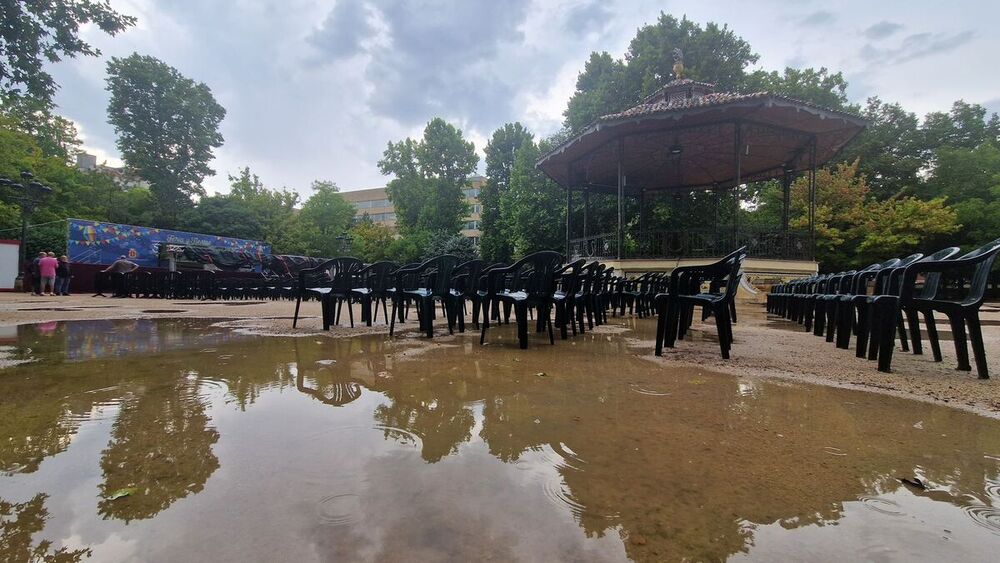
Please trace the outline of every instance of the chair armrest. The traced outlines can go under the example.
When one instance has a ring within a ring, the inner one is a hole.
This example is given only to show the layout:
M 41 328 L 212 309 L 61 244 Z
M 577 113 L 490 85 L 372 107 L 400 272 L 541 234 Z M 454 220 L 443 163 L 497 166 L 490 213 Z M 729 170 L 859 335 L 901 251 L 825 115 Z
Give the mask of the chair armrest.
M 904 270 L 899 292 L 900 302 L 905 305 L 912 300 L 914 292 L 917 276 L 926 273 L 937 273 L 941 274 L 974 266 L 990 258 L 993 254 L 987 253 L 976 257 L 964 259 L 918 262 L 908 265 Z

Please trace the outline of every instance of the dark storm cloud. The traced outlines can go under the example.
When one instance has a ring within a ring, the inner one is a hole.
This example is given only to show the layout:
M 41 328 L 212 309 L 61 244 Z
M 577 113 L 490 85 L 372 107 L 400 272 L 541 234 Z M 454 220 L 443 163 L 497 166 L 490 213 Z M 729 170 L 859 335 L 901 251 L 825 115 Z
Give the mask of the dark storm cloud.
M 511 104 L 516 93 L 510 77 L 518 71 L 500 63 L 504 50 L 519 45 L 523 38 L 519 28 L 526 16 L 528 1 L 495 2 L 486 0 L 416 2 L 396 0 L 372 5 L 385 29 L 388 41 L 365 48 L 370 58 L 365 71 L 366 79 L 376 87 L 367 105 L 372 112 L 409 126 L 416 125 L 436 116 L 465 119 L 470 126 L 488 128 L 513 116 Z M 373 31 L 367 23 L 362 6 L 343 8 L 339 4 L 328 16 L 317 36 L 333 35 L 336 39 L 329 42 L 314 38 L 312 42 L 325 57 L 334 58 L 357 52 L 364 35 Z
M 884 20 L 870 26 L 864 30 L 863 35 L 870 40 L 877 40 L 887 38 L 904 28 L 904 25 L 897 23 Z
M 374 32 L 365 4 L 358 0 L 339 0 L 334 7 L 327 15 L 321 25 L 309 38 L 309 42 L 321 52 L 325 58 L 337 59 L 348 58 L 360 52 L 362 48 L 362 41 Z
M 832 23 L 836 19 L 836 15 L 828 11 L 820 10 L 807 15 L 799 21 L 802 25 L 816 27 L 828 25 Z
M 569 9 L 565 21 L 565 29 L 569 32 L 580 36 L 592 32 L 599 32 L 603 30 L 612 16 L 613 12 L 607 4 L 600 0 L 598 0 L 577 5 Z
M 909 35 L 896 47 L 879 48 L 867 43 L 861 50 L 861 55 L 870 65 L 879 64 L 895 65 L 935 55 L 947 53 L 970 42 L 975 36 L 974 32 L 970 30 L 951 34 L 945 33 L 933 33 L 927 32 Z

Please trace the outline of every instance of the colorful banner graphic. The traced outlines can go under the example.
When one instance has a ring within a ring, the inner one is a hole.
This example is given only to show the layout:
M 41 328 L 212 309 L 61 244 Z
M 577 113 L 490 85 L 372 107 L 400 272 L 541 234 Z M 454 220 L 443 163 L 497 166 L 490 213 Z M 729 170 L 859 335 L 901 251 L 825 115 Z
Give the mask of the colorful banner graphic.
M 161 245 L 173 245 L 204 248 L 220 252 L 245 253 L 253 257 L 255 270 L 260 270 L 260 264 L 271 252 L 270 246 L 257 241 L 120 224 L 74 219 L 68 219 L 67 254 L 71 262 L 87 264 L 110 264 L 123 255 L 140 266 L 149 267 L 162 266 L 159 253 Z

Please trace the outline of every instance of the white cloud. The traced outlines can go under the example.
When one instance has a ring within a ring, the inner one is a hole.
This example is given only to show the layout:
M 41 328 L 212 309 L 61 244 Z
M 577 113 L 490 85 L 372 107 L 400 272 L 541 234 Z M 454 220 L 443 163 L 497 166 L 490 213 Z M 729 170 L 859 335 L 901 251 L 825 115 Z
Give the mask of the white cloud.
M 206 82 L 228 113 L 222 127 L 226 141 L 212 165 L 218 174 L 205 182 L 212 191 L 227 190 L 226 175 L 248 165 L 271 186 L 287 186 L 306 194 L 312 179 L 331 179 L 347 190 L 385 184 L 375 165 L 388 141 L 419 135 L 426 121 L 438 115 L 454 121 L 481 152 L 493 129 L 510 120 L 520 120 L 542 137 L 557 130 L 578 74 L 591 51 L 605 50 L 621 58 L 638 27 L 655 21 L 661 10 L 699 22 L 725 22 L 761 55 L 760 68 L 774 69 L 789 64 L 840 69 L 853 82 L 847 94 L 857 101 L 874 93 L 919 113 L 946 108 L 958 97 L 971 101 L 996 100 L 1000 77 L 990 71 L 1000 41 L 989 26 L 1000 14 L 1000 6 L 971 0 L 944 6 L 938 2 L 914 1 L 901 11 L 898 5 L 852 0 L 818 9 L 815 4 L 792 6 L 782 0 L 762 0 L 749 8 L 742 0 L 676 4 L 650 0 L 518 0 L 510 3 L 479 0 L 376 1 L 372 0 L 233 0 L 228 2 L 112 0 L 114 7 L 139 18 L 138 26 L 113 39 L 92 28 L 84 29 L 85 38 L 103 50 L 104 57 L 68 60 L 51 66 L 61 89 L 56 99 L 62 113 L 80 125 L 88 150 L 114 163 L 116 137 L 105 116 L 104 67 L 109 56 L 126 56 L 135 51 L 159 57 L 195 80 Z

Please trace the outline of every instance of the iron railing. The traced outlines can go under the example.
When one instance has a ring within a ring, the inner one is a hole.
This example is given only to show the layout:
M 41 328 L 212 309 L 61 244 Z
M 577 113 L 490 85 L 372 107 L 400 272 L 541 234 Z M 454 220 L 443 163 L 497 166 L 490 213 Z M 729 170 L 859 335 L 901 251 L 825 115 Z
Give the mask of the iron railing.
M 723 256 L 743 245 L 747 245 L 749 257 L 760 258 L 799 260 L 813 260 L 813 247 L 808 233 L 756 227 L 741 227 L 737 233 L 732 228 L 708 229 L 666 230 L 645 231 L 639 237 L 627 236 L 620 257 L 628 259 L 648 259 L 707 258 Z M 605 233 L 571 240 L 569 251 L 572 257 L 613 259 L 618 257 L 616 233 Z

